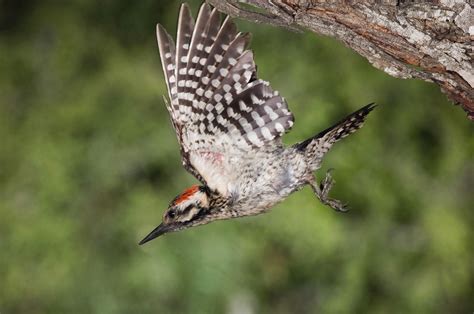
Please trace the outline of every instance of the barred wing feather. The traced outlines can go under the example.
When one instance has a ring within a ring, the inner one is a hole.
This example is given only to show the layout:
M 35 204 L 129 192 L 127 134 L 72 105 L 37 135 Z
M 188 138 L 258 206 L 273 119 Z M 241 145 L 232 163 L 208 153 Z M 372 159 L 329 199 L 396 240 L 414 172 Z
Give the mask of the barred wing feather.
M 268 82 L 258 79 L 252 51 L 246 49 L 250 40 L 250 35 L 246 33 L 238 33 L 235 24 L 228 16 L 221 25 L 219 13 L 206 4 L 202 4 L 195 23 L 187 4 L 182 4 L 179 16 L 176 47 L 171 37 L 161 25 L 157 25 L 157 39 L 170 102 L 167 107 L 180 144 L 183 164 L 187 170 L 212 189 L 226 195 L 235 170 L 230 160 L 257 149 L 282 146 L 280 137 L 292 127 L 294 119 L 283 97 L 271 88 Z

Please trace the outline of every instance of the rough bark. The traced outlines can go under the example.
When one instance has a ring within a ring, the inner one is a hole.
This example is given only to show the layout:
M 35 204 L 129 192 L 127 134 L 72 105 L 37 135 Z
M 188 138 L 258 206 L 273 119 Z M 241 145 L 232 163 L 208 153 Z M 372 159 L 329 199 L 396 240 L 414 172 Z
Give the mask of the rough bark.
M 469 119 L 474 120 L 474 73 L 473 69 L 474 11 L 469 0 L 407 1 L 374 0 L 368 1 L 280 0 L 206 0 L 219 10 L 231 16 L 288 28 L 293 30 L 306 29 L 316 33 L 336 38 L 368 60 L 372 65 L 394 77 L 403 78 L 416 78 L 436 83 L 441 89 L 456 104 L 460 104 L 467 113 Z

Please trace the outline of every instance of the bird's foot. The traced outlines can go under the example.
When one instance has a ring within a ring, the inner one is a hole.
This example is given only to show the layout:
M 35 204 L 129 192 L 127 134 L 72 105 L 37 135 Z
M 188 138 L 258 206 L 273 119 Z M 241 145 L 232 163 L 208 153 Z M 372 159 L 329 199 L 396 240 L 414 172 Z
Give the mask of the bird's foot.
M 332 208 L 337 211 L 344 212 L 348 211 L 349 209 L 347 205 L 338 200 L 330 198 L 328 195 L 330 190 L 336 181 L 332 179 L 331 172 L 334 169 L 330 168 L 326 173 L 326 175 L 319 185 L 315 182 L 310 183 L 312 187 L 314 192 L 320 201 L 324 204 Z

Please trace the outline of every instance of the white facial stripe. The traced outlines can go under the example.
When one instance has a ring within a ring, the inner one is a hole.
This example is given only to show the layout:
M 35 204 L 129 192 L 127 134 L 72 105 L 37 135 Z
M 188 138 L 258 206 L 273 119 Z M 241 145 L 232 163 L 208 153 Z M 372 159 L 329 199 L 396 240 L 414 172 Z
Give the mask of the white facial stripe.
M 191 209 L 187 210 L 187 212 L 184 211 L 185 207 L 183 210 L 183 213 L 182 214 L 178 216 L 177 221 L 183 222 L 190 221 L 200 210 L 196 207 L 193 205 L 191 205 Z

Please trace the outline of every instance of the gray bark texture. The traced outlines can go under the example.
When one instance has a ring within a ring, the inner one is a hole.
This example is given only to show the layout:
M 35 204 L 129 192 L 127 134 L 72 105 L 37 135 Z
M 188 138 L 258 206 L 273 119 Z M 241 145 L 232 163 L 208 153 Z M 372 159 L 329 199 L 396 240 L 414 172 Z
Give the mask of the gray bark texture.
M 365 58 L 374 66 L 392 76 L 399 78 L 416 78 L 435 83 L 456 104 L 461 105 L 466 112 L 469 119 L 474 120 L 474 72 L 473 68 L 474 12 L 472 1 L 466 0 L 411 1 L 378 0 L 355 1 L 291 0 L 206 0 L 219 10 L 231 16 L 287 28 L 293 30 L 309 30 L 315 33 L 336 38 Z

